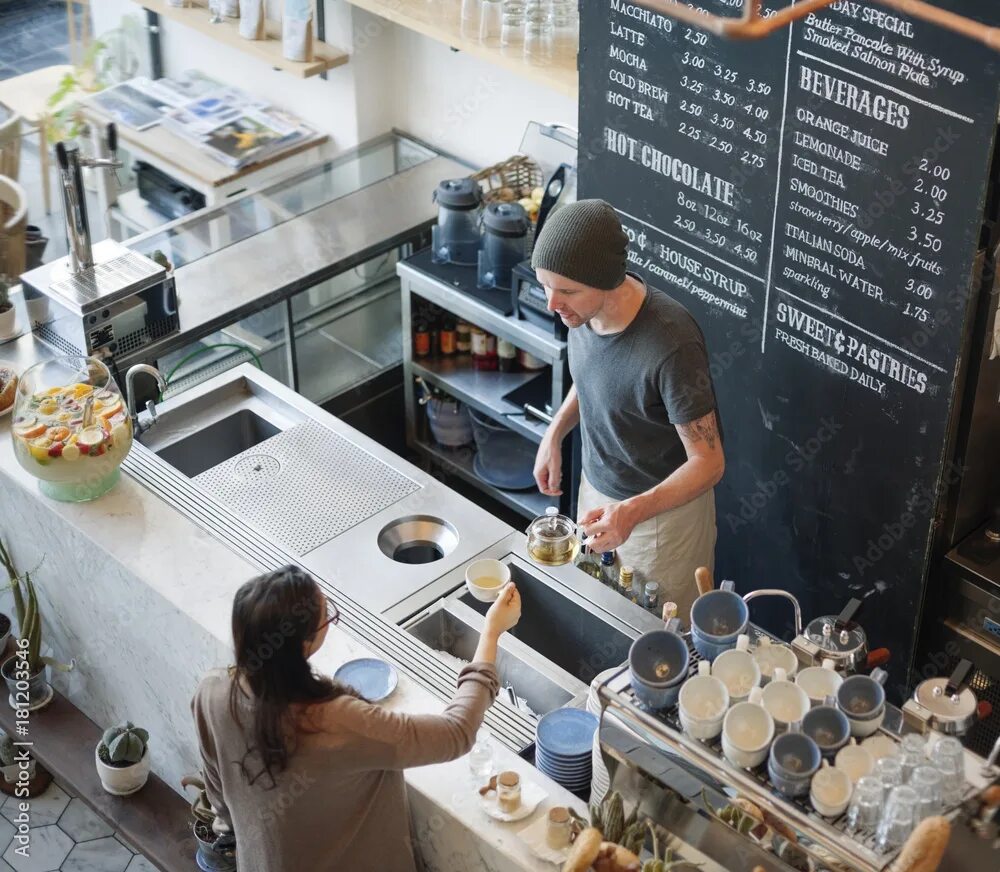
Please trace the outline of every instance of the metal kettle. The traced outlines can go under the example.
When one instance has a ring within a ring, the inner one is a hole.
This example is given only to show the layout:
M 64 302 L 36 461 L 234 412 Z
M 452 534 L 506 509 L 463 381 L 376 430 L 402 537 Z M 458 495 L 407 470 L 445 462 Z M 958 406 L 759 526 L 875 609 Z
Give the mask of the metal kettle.
M 902 710 L 905 723 L 922 734 L 932 730 L 948 735 L 962 736 L 979 720 L 979 704 L 975 695 L 967 685 L 973 666 L 971 661 L 962 659 L 948 678 L 940 677 L 931 678 L 921 682 L 916 686 L 912 698 L 903 705 Z
M 802 663 L 806 665 L 821 665 L 824 659 L 832 660 L 836 671 L 848 675 L 880 663 L 870 663 L 867 637 L 863 628 L 853 620 L 862 603 L 860 599 L 852 598 L 840 614 L 814 618 L 793 640 L 791 645 Z M 879 658 L 883 663 L 885 658 Z

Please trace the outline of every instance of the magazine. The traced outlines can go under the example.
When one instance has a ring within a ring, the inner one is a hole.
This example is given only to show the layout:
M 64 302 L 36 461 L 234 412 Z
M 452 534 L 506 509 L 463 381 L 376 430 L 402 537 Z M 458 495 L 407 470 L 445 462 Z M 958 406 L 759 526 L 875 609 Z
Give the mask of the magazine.
M 112 86 L 86 98 L 100 110 L 113 118 L 116 122 L 138 130 L 145 130 L 159 123 L 166 112 L 182 101 L 173 97 L 170 92 L 145 77 L 137 77 L 131 80 Z

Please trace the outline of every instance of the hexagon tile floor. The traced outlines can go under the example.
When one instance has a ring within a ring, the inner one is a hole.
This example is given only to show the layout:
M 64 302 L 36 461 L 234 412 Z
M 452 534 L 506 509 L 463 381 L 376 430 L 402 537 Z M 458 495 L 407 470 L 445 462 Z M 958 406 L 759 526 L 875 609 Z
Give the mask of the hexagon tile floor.
M 122 841 L 113 830 L 65 786 L 53 781 L 44 794 L 31 800 L 30 858 L 22 857 L 15 853 L 16 844 L 12 841 L 16 830 L 11 821 L 17 814 L 17 799 L 9 797 L 0 808 L 0 872 L 148 872 L 155 872 L 155 867 L 142 855 L 137 854 Z

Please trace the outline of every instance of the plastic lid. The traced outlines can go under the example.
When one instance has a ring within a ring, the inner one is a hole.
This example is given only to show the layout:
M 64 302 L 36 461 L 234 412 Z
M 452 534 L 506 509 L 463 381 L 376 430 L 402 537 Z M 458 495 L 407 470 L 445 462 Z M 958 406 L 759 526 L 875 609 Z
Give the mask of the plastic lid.
M 659 588 L 657 582 L 650 581 L 645 584 L 644 590 L 647 595 L 651 594 L 658 593 Z
M 558 541 L 565 540 L 574 535 L 576 528 L 571 519 L 560 513 L 558 508 L 551 506 L 546 508 L 544 515 L 537 518 L 529 525 L 528 534 L 549 541 Z
M 526 235 L 529 224 L 527 212 L 519 203 L 489 203 L 486 208 L 483 218 L 484 225 L 492 234 L 511 237 L 518 237 Z
M 615 560 L 615 551 L 607 551 L 601 553 L 601 560 L 602 564 L 610 566 L 614 564 Z
M 470 210 L 478 207 L 482 200 L 482 191 L 479 185 L 475 180 L 468 178 L 445 180 L 440 182 L 434 194 L 434 200 L 440 205 L 448 208 L 462 210 Z

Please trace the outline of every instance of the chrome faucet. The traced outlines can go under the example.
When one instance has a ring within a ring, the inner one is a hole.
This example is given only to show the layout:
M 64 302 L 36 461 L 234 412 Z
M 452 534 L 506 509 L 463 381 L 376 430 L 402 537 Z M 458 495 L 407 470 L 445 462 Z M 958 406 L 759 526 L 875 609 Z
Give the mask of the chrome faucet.
M 145 373 L 156 379 L 160 395 L 167 390 L 167 383 L 159 371 L 153 367 L 145 364 L 136 364 L 128 369 L 125 377 L 126 389 L 127 410 L 132 424 L 134 436 L 137 437 L 152 427 L 158 421 L 154 400 L 148 400 L 145 405 L 146 410 L 149 416 L 149 423 L 141 422 L 135 406 L 135 396 L 134 381 L 136 374 Z
M 67 234 L 70 245 L 71 274 L 77 275 L 94 266 L 93 260 L 90 229 L 87 212 L 85 191 L 82 179 L 81 168 L 108 169 L 114 170 L 123 167 L 122 162 L 117 157 L 117 133 L 114 123 L 107 125 L 107 145 L 111 158 L 87 158 L 80 155 L 79 146 L 75 143 L 58 142 L 55 147 L 59 167 Z
M 802 618 L 800 606 L 798 600 L 793 595 L 786 591 L 779 589 L 760 589 L 751 592 L 743 596 L 744 602 L 748 604 L 755 598 L 763 596 L 778 596 L 789 600 L 792 604 L 794 609 L 795 633 L 796 638 L 802 634 Z

